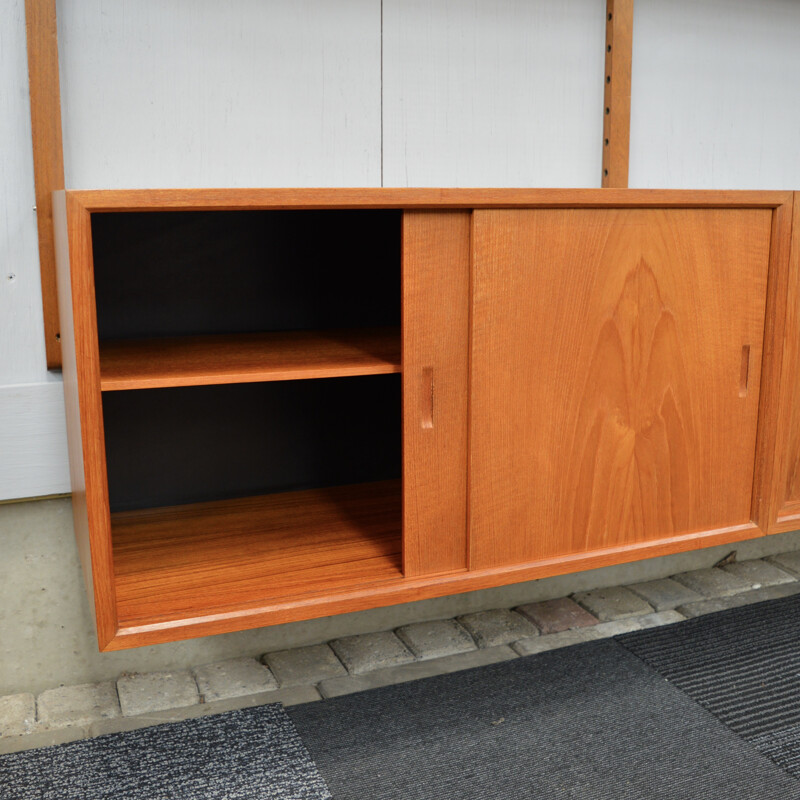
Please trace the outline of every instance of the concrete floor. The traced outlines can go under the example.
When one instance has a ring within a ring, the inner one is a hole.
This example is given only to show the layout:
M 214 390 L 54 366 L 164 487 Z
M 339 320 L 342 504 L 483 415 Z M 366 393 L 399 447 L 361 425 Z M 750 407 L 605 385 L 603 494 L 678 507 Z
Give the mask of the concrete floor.
M 740 560 L 757 558 L 800 548 L 800 531 L 724 546 L 449 597 L 211 637 L 103 654 L 98 652 L 91 615 L 85 593 L 72 527 L 70 499 L 62 498 L 0 505 L 0 696 L 28 692 L 37 693 L 56 686 L 89 683 L 113 679 L 123 673 L 186 669 L 196 665 L 327 641 L 345 636 L 395 628 L 414 622 L 452 617 L 480 610 L 513 606 L 569 595 L 579 591 L 639 582 L 712 565 L 734 548 Z

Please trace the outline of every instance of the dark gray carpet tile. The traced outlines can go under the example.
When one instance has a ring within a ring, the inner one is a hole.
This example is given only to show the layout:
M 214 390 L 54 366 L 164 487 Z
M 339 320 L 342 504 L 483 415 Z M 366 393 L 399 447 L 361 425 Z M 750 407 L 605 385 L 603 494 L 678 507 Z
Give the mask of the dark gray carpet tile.
M 282 706 L 275 704 L 101 737 L 53 747 L 0 756 L 0 797 L 4 800 L 227 800 L 323 800 L 332 797 Z
M 800 797 L 799 783 L 614 641 L 599 641 L 476 669 L 294 707 L 287 710 L 337 800 L 579 800 L 795 800 Z
M 795 777 L 800 779 L 800 726 L 796 725 L 782 731 L 762 735 L 751 739 L 751 743 L 762 753 Z
M 622 645 L 707 709 L 737 733 L 749 739 L 800 725 L 800 595 L 719 612 L 672 625 L 624 635 L 616 638 Z

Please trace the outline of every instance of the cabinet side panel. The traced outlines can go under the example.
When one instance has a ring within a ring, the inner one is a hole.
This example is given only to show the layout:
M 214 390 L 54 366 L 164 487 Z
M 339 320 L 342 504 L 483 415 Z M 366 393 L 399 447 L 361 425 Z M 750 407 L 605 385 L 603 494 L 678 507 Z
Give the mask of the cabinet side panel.
M 760 424 L 764 441 L 764 457 L 759 467 L 762 474 L 757 477 L 757 487 L 762 490 L 754 499 L 759 506 L 762 528 L 768 524 L 770 533 L 796 529 L 800 524 L 800 388 L 797 377 L 800 370 L 800 210 L 799 193 L 794 194 L 793 204 L 777 208 L 773 235 L 775 290 L 773 321 L 774 331 L 767 330 L 773 343 L 771 357 L 772 375 L 765 374 L 767 395 L 762 405 Z
M 61 327 L 64 389 L 67 420 L 74 523 L 79 552 L 91 604 L 94 608 L 99 645 L 102 650 L 116 633 L 117 624 L 103 427 L 92 261 L 90 214 L 66 192 L 54 193 L 54 215 L 57 255 L 57 279 Z
M 766 209 L 625 209 L 475 211 L 473 234 L 473 286 L 470 433 L 470 568 L 479 569 L 623 547 L 696 532 L 751 525 L 751 503 L 772 212 Z
M 465 569 L 467 560 L 466 527 L 468 331 L 470 212 L 407 212 L 403 217 L 403 283 L 402 338 L 404 467 L 404 572 L 407 577 Z
M 84 470 L 75 350 L 71 287 L 70 282 L 70 262 L 68 224 L 65 191 L 53 192 L 53 215 L 58 305 L 60 313 L 63 361 L 62 368 L 65 409 L 66 413 L 70 479 L 74 528 L 90 605 L 94 609 L 94 597 L 88 519 L 86 504 Z

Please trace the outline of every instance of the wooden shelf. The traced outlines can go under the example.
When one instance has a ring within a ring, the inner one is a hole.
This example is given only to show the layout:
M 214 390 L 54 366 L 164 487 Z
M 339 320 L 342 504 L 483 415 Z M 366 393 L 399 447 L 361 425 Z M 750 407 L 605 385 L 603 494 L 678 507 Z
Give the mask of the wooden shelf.
M 273 602 L 322 595 L 367 584 L 401 578 L 401 482 L 396 480 L 111 514 L 117 611 L 121 626 L 142 625 L 247 609 Z
M 100 343 L 101 391 L 172 387 L 400 373 L 400 332 L 398 327 L 378 328 L 342 330 L 274 332 L 266 333 L 214 335 L 138 340 L 119 340 Z

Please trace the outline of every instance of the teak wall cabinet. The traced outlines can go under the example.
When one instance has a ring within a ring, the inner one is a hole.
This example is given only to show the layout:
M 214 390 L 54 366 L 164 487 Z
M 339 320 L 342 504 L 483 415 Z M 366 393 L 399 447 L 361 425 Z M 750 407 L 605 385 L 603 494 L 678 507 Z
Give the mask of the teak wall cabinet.
M 750 538 L 793 527 L 800 518 L 800 422 L 797 393 L 800 253 L 791 247 L 792 193 L 605 190 L 292 190 L 66 191 L 55 195 L 59 293 L 76 530 L 102 651 L 151 644 L 445 595 Z

